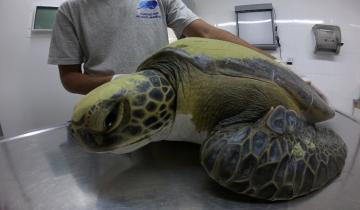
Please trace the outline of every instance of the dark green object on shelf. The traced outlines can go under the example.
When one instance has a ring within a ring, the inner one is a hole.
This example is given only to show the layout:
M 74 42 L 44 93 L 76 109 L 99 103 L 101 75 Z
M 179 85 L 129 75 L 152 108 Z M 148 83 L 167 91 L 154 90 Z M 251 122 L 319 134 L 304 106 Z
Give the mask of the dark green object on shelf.
M 33 30 L 36 31 L 48 30 L 51 31 L 54 23 L 57 10 L 57 7 L 41 6 L 37 6 L 35 12 L 35 14 L 33 26 Z
M 353 100 L 353 104 L 354 108 L 356 108 L 360 109 L 360 97 L 359 99 L 355 99 Z
M 2 132 L 1 122 L 0 124 L 0 140 L 4 137 L 3 130 Z

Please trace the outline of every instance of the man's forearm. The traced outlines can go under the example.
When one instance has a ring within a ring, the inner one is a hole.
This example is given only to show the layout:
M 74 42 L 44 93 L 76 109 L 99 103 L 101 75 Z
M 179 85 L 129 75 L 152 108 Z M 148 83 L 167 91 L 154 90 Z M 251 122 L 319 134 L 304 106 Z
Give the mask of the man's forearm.
M 273 56 L 257 48 L 236 36 L 229 32 L 218 28 L 211 25 L 200 19 L 194 21 L 188 26 L 184 29 L 184 33 L 186 36 L 193 37 L 201 37 L 226 41 L 241 45 L 252 49 L 272 59 L 276 59 Z
M 225 41 L 227 41 L 247 47 L 252 49 L 272 59 L 275 59 L 275 57 L 274 57 L 268 53 L 265 52 L 257 48 L 245 41 L 236 36 L 229 32 L 224 30 L 213 27 L 208 33 L 208 38 L 217 39 Z
M 99 86 L 111 80 L 112 76 L 92 76 L 86 75 L 85 76 L 84 74 L 80 76 L 80 75 L 76 78 L 72 85 L 68 86 L 67 90 L 73 93 L 81 94 L 85 94 L 84 95 L 88 93 Z
M 81 73 L 81 66 L 79 65 L 71 65 L 65 66 L 67 65 L 63 66 L 59 66 L 60 74 L 61 81 L 65 89 L 69 91 L 70 92 L 80 94 L 86 94 L 97 87 L 111 80 L 112 79 L 112 75 L 102 76 L 91 76 L 84 74 Z

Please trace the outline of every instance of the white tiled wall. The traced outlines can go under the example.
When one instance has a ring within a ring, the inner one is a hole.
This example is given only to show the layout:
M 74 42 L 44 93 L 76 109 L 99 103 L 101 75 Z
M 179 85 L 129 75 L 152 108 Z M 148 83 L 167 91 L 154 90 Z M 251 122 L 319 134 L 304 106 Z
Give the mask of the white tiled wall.
M 347 113 L 351 113 L 352 107 L 352 99 L 360 97 L 360 11 L 360 1 L 352 0 L 300 0 L 228 0 L 224 1 L 212 0 L 196 0 L 194 11 L 201 17 L 210 23 L 236 34 L 235 16 L 234 7 L 237 5 L 272 3 L 276 11 L 277 21 L 282 49 L 283 60 L 290 57 L 294 59 L 294 65 L 291 67 L 294 71 L 311 79 L 313 84 L 320 88 L 327 96 L 330 102 L 334 107 Z M 314 47 L 314 42 L 311 28 L 316 23 L 340 25 L 342 32 L 342 37 L 345 44 L 342 48 L 339 56 L 324 56 L 314 55 L 313 51 Z M 272 53 L 278 57 L 280 52 Z
M 70 119 L 72 110 L 74 103 L 78 100 L 78 96 L 68 93 L 63 89 L 59 79 L 58 71 L 56 66 L 47 65 L 47 56 L 49 47 L 50 33 L 39 33 L 31 35 L 30 30 L 33 13 L 33 9 L 35 5 L 58 5 L 63 1 L 59 0 L 44 0 L 40 1 L 32 0 L 0 0 L 0 26 L 1 30 L 0 37 L 0 122 L 6 137 L 17 135 L 29 130 L 60 124 L 65 122 Z

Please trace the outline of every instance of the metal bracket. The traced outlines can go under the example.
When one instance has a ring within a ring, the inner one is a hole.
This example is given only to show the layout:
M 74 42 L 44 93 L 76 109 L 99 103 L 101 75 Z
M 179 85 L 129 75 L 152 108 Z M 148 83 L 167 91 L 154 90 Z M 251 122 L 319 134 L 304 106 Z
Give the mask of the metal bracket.
M 1 122 L 0 125 L 0 139 L 1 141 L 4 137 L 4 134 L 1 126 Z

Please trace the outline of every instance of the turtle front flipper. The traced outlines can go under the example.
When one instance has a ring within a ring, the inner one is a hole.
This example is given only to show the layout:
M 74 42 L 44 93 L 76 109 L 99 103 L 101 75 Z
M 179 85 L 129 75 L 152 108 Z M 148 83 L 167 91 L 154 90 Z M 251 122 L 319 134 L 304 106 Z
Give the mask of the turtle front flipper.
M 211 177 L 223 186 L 235 192 L 256 198 L 270 200 L 288 200 L 311 192 L 320 189 L 339 175 L 344 165 L 346 156 L 346 146 L 340 137 L 330 129 L 316 127 L 301 120 L 296 113 L 281 106 L 269 111 L 264 117 L 254 124 L 234 124 L 223 127 L 214 132 L 203 144 L 201 150 L 201 163 Z

